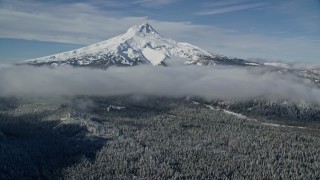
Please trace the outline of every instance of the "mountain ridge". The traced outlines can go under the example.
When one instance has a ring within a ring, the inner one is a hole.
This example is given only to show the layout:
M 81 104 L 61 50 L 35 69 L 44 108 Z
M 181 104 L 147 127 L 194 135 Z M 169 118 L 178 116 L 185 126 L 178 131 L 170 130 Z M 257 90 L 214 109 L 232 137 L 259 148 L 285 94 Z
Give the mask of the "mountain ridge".
M 177 42 L 171 39 L 168 39 L 162 36 L 149 24 L 145 22 L 145 24 L 134 26 L 128 29 L 126 33 L 117 36 L 104 41 L 74 50 L 24 61 L 24 63 L 35 65 L 48 65 L 57 66 L 65 64 L 68 64 L 76 66 L 85 66 L 101 68 L 106 68 L 112 65 L 123 66 L 131 66 L 141 64 L 166 65 L 166 61 L 173 57 L 177 57 L 185 59 L 184 64 L 207 65 L 223 64 L 226 65 L 243 65 L 250 66 L 258 64 L 241 59 L 224 56 L 212 53 L 198 47 L 185 42 Z

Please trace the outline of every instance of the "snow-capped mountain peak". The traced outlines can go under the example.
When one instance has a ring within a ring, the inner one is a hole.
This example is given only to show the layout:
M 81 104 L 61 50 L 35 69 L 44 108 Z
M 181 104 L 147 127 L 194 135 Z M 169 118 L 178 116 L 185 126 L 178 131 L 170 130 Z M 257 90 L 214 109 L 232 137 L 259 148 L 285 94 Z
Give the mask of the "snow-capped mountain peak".
M 137 25 L 132 27 L 128 29 L 127 33 L 132 34 L 145 36 L 147 35 L 156 36 L 160 36 L 156 30 L 148 23 L 144 23 L 146 24 Z
M 243 64 L 242 60 L 229 58 L 225 56 L 221 56 L 210 53 L 196 46 L 187 43 L 177 42 L 173 40 L 165 38 L 159 34 L 150 24 L 146 23 L 145 24 L 137 25 L 128 29 L 126 33 L 104 41 L 78 49 L 70 51 L 49 56 L 42 57 L 26 61 L 26 63 L 34 65 L 52 65 L 56 66 L 64 64 L 68 64 L 76 66 L 85 66 L 102 68 L 106 68 L 112 65 L 125 66 L 130 66 L 140 64 L 151 64 L 153 65 L 166 64 L 165 62 L 170 60 L 171 57 L 185 58 L 185 64 L 209 65 L 221 62 L 227 64 L 239 64 L 239 62 Z

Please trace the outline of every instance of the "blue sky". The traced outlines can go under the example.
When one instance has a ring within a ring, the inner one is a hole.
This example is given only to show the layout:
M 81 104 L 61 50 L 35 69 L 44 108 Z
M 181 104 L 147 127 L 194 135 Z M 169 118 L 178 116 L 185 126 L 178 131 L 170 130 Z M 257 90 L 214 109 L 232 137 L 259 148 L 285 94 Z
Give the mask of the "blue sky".
M 257 0 L 98 0 L 94 1 L 84 0 L 0 0 L 0 62 L 13 62 L 70 50 L 107 39 L 125 32 L 131 26 L 148 22 L 163 36 L 177 40 L 191 43 L 212 52 L 232 56 L 244 58 L 259 58 L 273 60 L 296 61 L 320 61 L 320 0 L 271 0 L 267 1 Z

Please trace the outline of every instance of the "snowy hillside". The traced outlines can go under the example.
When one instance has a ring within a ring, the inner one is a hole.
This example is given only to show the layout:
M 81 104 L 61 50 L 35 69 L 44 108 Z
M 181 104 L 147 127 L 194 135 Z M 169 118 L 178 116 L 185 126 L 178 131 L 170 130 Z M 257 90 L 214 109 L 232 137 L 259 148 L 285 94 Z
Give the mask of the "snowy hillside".
M 150 24 L 146 23 L 138 26 L 131 27 L 126 33 L 107 40 L 75 50 L 53 55 L 33 59 L 26 61 L 26 63 L 36 65 L 53 65 L 55 66 L 63 64 L 68 64 L 80 66 L 87 66 L 103 68 L 113 65 L 130 66 L 140 64 L 150 64 L 155 65 L 164 64 L 172 57 L 185 58 L 185 64 L 208 65 L 220 64 L 243 65 L 251 65 L 250 62 L 240 59 L 231 58 L 210 53 L 200 48 L 187 43 L 177 42 L 173 40 L 165 38 L 159 34 Z

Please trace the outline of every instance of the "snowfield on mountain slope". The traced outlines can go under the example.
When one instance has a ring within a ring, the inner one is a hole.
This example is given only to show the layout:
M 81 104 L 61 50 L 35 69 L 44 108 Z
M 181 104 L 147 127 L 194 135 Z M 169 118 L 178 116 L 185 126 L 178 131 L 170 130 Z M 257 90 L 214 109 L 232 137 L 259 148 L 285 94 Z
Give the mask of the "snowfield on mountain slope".
M 142 52 L 145 57 L 154 65 L 159 65 L 166 57 L 163 53 L 156 51 L 148 47 L 146 47 Z

